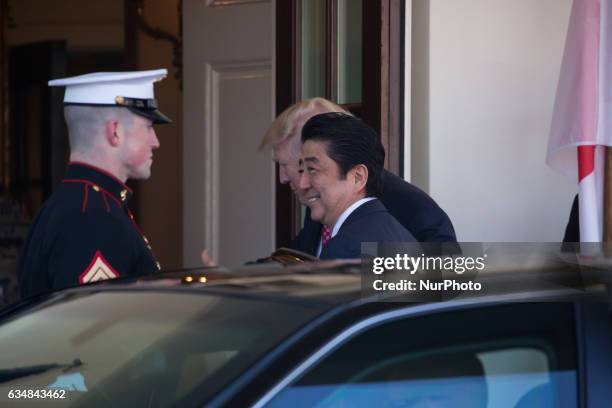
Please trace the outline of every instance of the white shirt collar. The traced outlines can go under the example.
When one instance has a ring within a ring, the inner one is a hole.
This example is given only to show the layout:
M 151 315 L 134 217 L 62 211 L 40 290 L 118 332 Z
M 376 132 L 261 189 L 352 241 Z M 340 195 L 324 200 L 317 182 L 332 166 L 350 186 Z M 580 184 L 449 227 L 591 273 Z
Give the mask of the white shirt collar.
M 363 204 L 367 202 L 375 199 L 375 197 L 367 197 L 357 201 L 347 208 L 340 216 L 334 225 L 331 234 L 332 238 L 337 234 L 342 225 L 350 215 L 354 211 Z

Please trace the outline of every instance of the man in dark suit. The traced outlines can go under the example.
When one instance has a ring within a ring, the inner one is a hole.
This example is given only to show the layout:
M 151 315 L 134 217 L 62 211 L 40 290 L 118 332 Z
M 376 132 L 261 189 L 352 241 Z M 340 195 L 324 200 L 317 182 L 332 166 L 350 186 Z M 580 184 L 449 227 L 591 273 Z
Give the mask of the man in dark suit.
M 347 258 L 357 258 L 361 256 L 361 242 L 416 242 L 414 236 L 399 223 L 387 210 L 378 198 L 381 194 L 383 182 L 383 167 L 385 152 L 378 136 L 372 128 L 350 115 L 335 112 L 316 115 L 308 120 L 302 129 L 302 153 L 299 184 L 303 202 L 309 207 L 311 219 L 330 228 L 329 242 L 322 242 L 316 253 L 321 259 Z
M 390 172 L 384 170 L 383 181 L 383 191 L 380 199 L 391 214 L 420 242 L 457 242 L 452 223 L 447 215 L 427 193 Z M 341 106 L 322 98 L 302 100 L 288 108 L 276 118 L 266 133 L 260 147 L 271 146 L 273 150 L 273 160 L 279 164 L 279 180 L 281 184 L 289 184 L 301 204 L 305 204 L 299 185 L 298 163 L 301 145 L 300 138 L 303 124 L 314 115 L 327 112 L 339 112 L 348 113 Z M 310 210 L 307 209 L 303 228 L 291 244 L 292 248 L 314 255 L 326 230 L 320 223 L 310 218 Z

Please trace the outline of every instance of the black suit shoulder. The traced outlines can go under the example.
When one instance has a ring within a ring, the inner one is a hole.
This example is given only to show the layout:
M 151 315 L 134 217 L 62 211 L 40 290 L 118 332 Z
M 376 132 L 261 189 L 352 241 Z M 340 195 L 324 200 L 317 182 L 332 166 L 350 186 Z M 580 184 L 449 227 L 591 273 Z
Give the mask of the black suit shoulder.
M 389 212 L 407 229 L 412 233 L 419 242 L 456 242 L 456 235 L 451 220 L 442 208 L 426 193 L 421 189 L 389 171 L 384 172 L 384 185 L 381 200 Z
M 310 208 L 306 208 L 304 220 L 304 225 L 290 245 L 290 247 L 299 251 L 307 253 L 312 255 L 316 255 L 321 235 L 322 226 L 321 222 L 313 221 L 310 216 Z

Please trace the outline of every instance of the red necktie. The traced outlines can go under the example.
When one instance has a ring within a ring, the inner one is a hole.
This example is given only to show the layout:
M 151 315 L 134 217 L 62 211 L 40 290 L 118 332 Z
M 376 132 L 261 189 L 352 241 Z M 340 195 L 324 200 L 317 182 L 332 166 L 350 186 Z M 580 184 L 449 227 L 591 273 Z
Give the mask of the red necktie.
M 321 239 L 322 247 L 324 247 L 328 242 L 331 238 L 331 230 L 328 226 L 324 225 L 322 226 Z

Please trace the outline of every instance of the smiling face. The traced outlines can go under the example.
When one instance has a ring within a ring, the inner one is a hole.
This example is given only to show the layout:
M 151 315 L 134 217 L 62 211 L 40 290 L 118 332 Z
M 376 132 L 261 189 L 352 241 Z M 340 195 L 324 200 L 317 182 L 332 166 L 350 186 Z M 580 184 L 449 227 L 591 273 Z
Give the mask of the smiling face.
M 364 184 L 361 180 L 362 174 L 357 175 L 357 168 L 350 169 L 343 179 L 340 169 L 336 162 L 329 157 L 327 152 L 328 142 L 309 140 L 304 143 L 302 150 L 302 157 L 300 187 L 304 192 L 304 203 L 310 207 L 312 220 L 319 221 L 331 228 L 346 209 L 355 202 L 365 197 Z
M 124 141 L 121 147 L 120 158 L 127 179 L 148 179 L 151 174 L 151 167 L 153 159 L 153 150 L 157 149 L 160 145 L 153 127 L 152 120 L 138 115 L 133 115 L 133 119 L 132 123 L 123 125 Z

